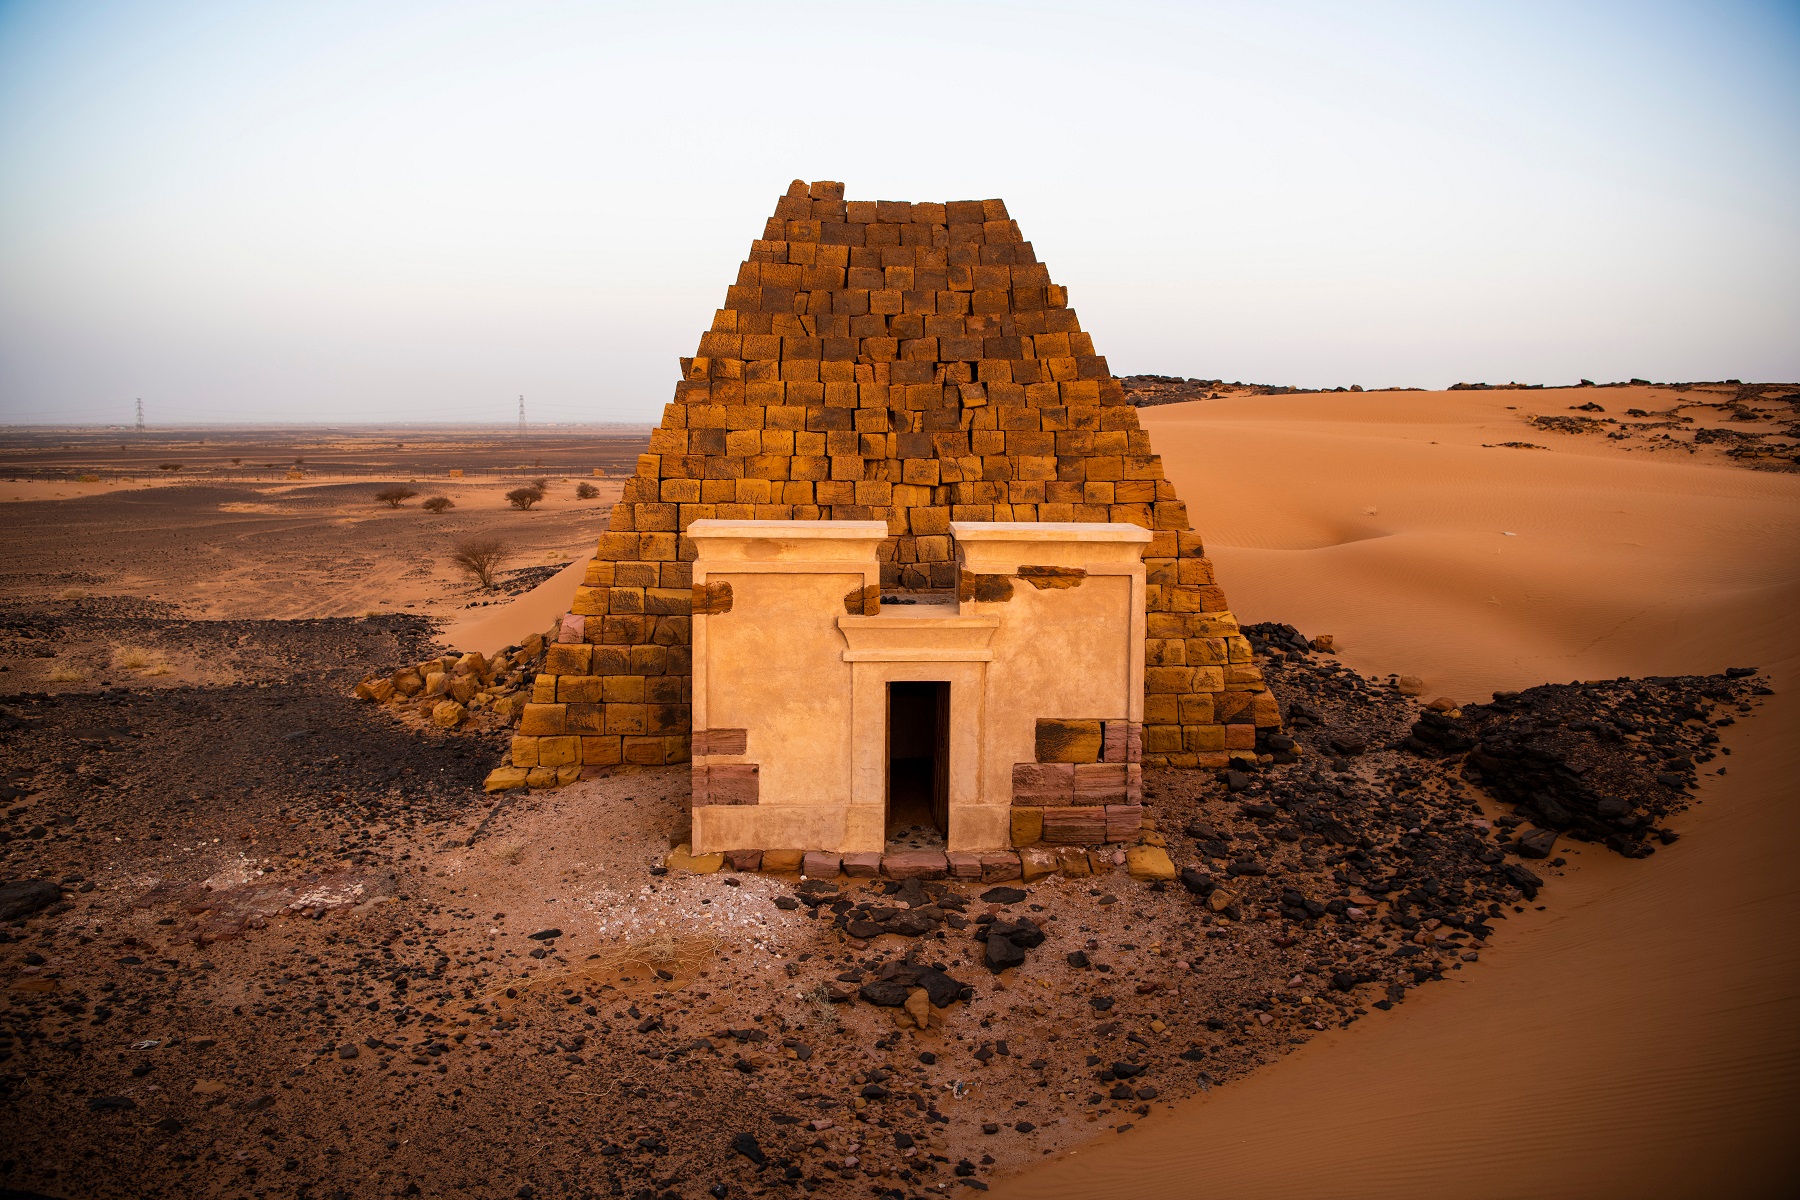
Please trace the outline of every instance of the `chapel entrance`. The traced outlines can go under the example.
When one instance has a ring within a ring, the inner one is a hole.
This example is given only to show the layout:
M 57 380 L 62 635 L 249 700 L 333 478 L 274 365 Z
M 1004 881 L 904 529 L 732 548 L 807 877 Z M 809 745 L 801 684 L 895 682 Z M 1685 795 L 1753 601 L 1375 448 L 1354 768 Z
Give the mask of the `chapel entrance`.
M 950 686 L 947 681 L 897 681 L 888 683 L 887 800 L 886 838 L 890 848 L 939 849 L 944 845 L 948 826 Z

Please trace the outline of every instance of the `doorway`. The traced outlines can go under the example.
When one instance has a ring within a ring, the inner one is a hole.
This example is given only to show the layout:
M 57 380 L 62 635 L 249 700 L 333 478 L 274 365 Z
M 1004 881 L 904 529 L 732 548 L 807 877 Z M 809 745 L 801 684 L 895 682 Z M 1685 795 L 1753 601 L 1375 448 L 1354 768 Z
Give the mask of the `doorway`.
M 946 843 L 948 815 L 950 687 L 948 681 L 894 681 L 888 685 L 887 806 L 886 840 L 892 848 L 941 849 Z

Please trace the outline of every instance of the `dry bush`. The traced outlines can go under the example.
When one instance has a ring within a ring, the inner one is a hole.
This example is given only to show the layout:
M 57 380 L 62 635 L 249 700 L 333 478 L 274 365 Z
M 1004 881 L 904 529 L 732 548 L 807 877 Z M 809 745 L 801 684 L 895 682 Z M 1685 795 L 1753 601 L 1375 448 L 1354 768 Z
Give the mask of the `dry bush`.
M 147 648 L 135 646 L 124 646 L 114 650 L 112 662 L 115 669 L 140 672 L 146 676 L 161 676 L 170 674 L 174 671 L 159 652 Z
M 419 494 L 412 489 L 402 486 L 392 486 L 377 492 L 374 497 L 377 501 L 385 504 L 391 508 L 397 509 L 403 505 L 405 501 Z
M 491 852 L 496 859 L 509 866 L 517 866 L 523 861 L 526 847 L 524 841 L 517 839 L 510 839 L 505 841 L 498 842 L 493 845 Z
M 453 501 L 443 496 L 434 496 L 423 501 L 422 506 L 424 510 L 434 514 L 440 514 L 454 507 Z
M 58 599 L 67 601 L 80 600 L 87 598 L 88 593 L 81 589 L 67 589 L 59 594 Z
M 85 675 L 77 668 L 67 665 L 63 665 L 52 669 L 46 676 L 47 681 L 55 683 L 65 683 L 80 682 L 85 679 Z
M 590 974 L 613 974 L 633 969 L 649 972 L 664 971 L 672 974 L 693 971 L 716 957 L 717 945 L 709 938 L 693 936 L 677 939 L 667 931 L 660 929 L 622 940 L 589 964 Z
M 536 478 L 531 481 L 530 486 L 540 492 L 546 492 L 550 482 L 548 478 Z
M 160 470 L 171 472 L 177 472 L 183 469 L 184 464 L 177 462 L 166 462 L 158 465 Z
M 510 553 L 509 548 L 499 538 L 471 538 L 457 545 L 453 551 L 452 563 L 470 576 L 483 588 L 491 588 L 494 576 L 500 565 Z
M 522 511 L 527 511 L 536 503 L 544 499 L 544 491 L 536 486 L 515 489 L 507 493 L 505 497 L 512 506 Z
M 97 474 L 87 473 L 77 476 L 77 482 L 90 484 L 99 482 L 100 478 Z
M 585 500 L 597 497 L 599 493 L 598 489 L 588 482 L 582 482 L 577 486 L 575 494 L 576 498 Z

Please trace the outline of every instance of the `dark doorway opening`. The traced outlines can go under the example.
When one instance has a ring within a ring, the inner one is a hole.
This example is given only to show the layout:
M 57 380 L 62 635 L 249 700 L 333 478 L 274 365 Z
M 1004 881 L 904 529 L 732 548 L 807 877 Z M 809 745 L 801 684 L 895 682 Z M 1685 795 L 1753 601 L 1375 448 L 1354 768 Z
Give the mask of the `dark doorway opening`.
M 944 843 L 948 822 L 949 730 L 949 683 L 942 681 L 897 681 L 888 684 L 888 766 L 887 841 L 917 848 L 940 848 Z

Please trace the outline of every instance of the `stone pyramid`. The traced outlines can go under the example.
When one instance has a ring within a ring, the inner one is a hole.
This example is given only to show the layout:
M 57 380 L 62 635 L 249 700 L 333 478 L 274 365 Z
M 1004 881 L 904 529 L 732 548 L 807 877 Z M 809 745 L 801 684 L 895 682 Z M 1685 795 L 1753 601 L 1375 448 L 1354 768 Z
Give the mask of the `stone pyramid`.
M 523 712 L 511 759 L 539 786 L 571 781 L 586 767 L 683 762 L 690 755 L 691 629 L 693 544 L 682 531 L 701 518 L 886 521 L 882 589 L 893 592 L 948 591 L 961 587 L 950 521 L 1130 522 L 1149 529 L 1144 765 L 1217 768 L 1279 724 L 1278 713 L 1190 521 L 1132 408 L 1068 302 L 999 200 L 928 203 L 845 200 L 842 183 L 796 181 L 780 199 L 692 358 L 683 358 L 674 396 L 600 538 L 599 550 Z

